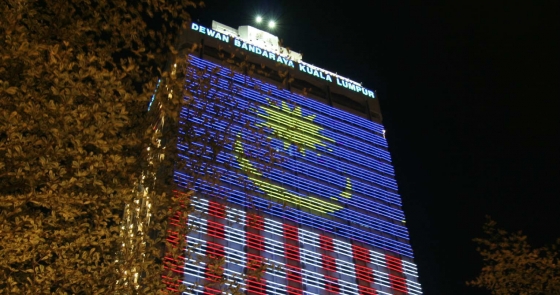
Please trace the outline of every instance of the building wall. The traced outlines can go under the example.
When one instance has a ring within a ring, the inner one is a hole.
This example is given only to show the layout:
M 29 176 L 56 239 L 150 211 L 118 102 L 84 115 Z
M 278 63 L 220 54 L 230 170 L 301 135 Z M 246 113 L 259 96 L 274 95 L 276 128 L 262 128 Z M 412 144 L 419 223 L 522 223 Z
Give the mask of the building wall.
M 230 139 L 224 150 L 213 156 L 215 168 L 221 173 L 219 184 L 196 181 L 195 213 L 189 215 L 189 224 L 196 227 L 186 238 L 191 248 L 185 256 L 185 264 L 177 266 L 185 273 L 183 283 L 194 288 L 195 293 L 218 294 L 227 286 L 211 283 L 220 278 L 226 278 L 250 294 L 421 294 L 412 253 L 386 141 L 383 136 L 383 126 L 360 113 L 355 114 L 336 108 L 332 102 L 285 89 L 276 80 L 230 71 L 226 63 L 214 58 L 191 56 L 187 86 L 197 90 L 202 79 L 211 84 L 215 96 L 234 96 L 236 104 L 233 110 L 241 118 L 230 126 L 225 122 L 220 123 L 219 108 L 213 108 L 212 102 L 206 103 L 204 116 L 198 116 L 191 105 L 181 112 L 182 125 L 193 125 L 195 130 Z M 194 181 L 185 169 L 175 171 L 175 179 L 180 187 L 189 187 Z M 179 144 L 180 156 L 192 157 L 187 146 Z M 218 271 L 208 266 L 217 260 L 225 262 Z M 273 161 L 266 152 L 271 149 L 276 151 L 278 162 Z M 263 128 L 265 132 L 261 138 L 248 131 Z M 261 277 L 253 275 L 253 271 L 267 265 Z M 195 92 L 194 100 L 205 100 L 204 94 Z M 198 263 L 201 257 L 211 257 L 206 263 Z M 219 121 L 208 125 L 210 117 Z

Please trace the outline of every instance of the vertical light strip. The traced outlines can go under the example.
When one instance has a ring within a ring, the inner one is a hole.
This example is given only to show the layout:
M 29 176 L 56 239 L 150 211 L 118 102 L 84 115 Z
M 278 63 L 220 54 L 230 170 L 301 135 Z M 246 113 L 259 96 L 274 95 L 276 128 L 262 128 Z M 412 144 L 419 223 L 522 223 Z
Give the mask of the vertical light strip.
M 286 264 L 287 294 L 292 295 L 302 295 L 302 285 L 301 266 L 300 255 L 299 234 L 297 226 L 289 224 L 289 221 L 285 221 L 283 225 L 284 253 L 285 258 L 286 256 Z
M 340 286 L 338 282 L 337 273 L 337 268 L 336 261 L 334 255 L 334 246 L 332 237 L 330 237 L 324 234 L 320 234 L 319 239 L 321 254 L 321 259 L 324 277 L 325 279 L 325 290 L 333 294 L 340 294 Z
M 408 294 L 408 290 L 406 282 L 406 278 L 403 272 L 403 268 L 402 261 L 400 258 L 387 254 L 385 256 L 386 266 L 391 272 L 388 274 L 391 286 L 392 289 L 402 294 Z
M 261 233 L 264 229 L 264 219 L 263 217 L 253 213 L 246 213 L 245 227 L 246 229 L 245 234 L 246 246 L 247 250 L 246 257 L 247 264 L 246 268 L 247 276 L 246 281 L 247 295 L 266 295 L 266 280 L 264 276 L 265 269 L 264 266 L 264 260 L 262 253 L 265 249 L 264 238 Z
M 210 295 L 217 295 L 223 292 L 220 290 L 222 277 L 224 270 L 223 259 L 225 255 L 224 246 L 225 231 L 224 227 L 225 211 L 225 206 L 214 201 L 209 201 L 208 208 L 207 231 L 206 256 L 207 262 L 205 270 L 205 278 L 204 293 Z
M 377 295 L 376 290 L 371 286 L 374 284 L 373 269 L 368 265 L 370 261 L 370 256 L 369 249 L 353 244 L 351 245 L 352 253 L 355 265 L 355 269 L 356 279 L 358 285 L 359 295 Z
M 178 287 L 183 280 L 173 276 L 182 275 L 183 271 L 182 261 L 178 261 L 168 255 L 164 259 L 163 265 L 165 269 L 170 270 L 175 273 L 171 278 L 170 276 L 162 276 L 162 282 L 167 285 L 166 289 L 173 292 L 178 292 Z M 183 228 L 187 226 L 188 220 L 188 216 L 186 220 L 182 221 L 182 211 L 178 211 L 169 219 L 168 234 L 167 241 L 171 243 L 175 248 L 179 241 L 179 240 L 186 237 L 179 236 L 179 228 Z M 181 192 L 175 191 L 174 194 L 184 194 Z M 179 256 L 178 259 L 184 259 L 184 256 Z

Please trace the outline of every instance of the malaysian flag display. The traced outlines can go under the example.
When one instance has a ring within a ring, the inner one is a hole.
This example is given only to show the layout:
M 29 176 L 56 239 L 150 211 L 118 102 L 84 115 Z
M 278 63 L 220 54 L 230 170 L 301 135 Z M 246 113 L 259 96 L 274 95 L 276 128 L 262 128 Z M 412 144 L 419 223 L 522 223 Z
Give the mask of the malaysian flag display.
M 184 274 L 182 282 L 168 281 L 169 289 L 181 282 L 191 288 L 189 292 L 204 294 L 221 294 L 225 287 L 236 288 L 247 294 L 421 294 L 407 230 L 382 125 L 240 73 L 232 72 L 228 68 L 191 56 L 187 86 L 196 89 L 203 79 L 210 85 L 208 92 L 194 91 L 194 100 L 202 100 L 210 92 L 217 96 L 226 95 L 234 98 L 229 112 L 235 113 L 236 122 L 221 122 L 220 118 L 233 118 L 208 101 L 202 113 L 193 106 L 185 107 L 181 113 L 182 124 L 192 126 L 195 133 L 210 134 L 227 140 L 226 146 L 217 153 L 205 157 L 212 158 L 213 170 L 219 177 L 219 183 L 205 183 L 188 173 L 189 166 L 176 169 L 174 178 L 180 187 L 191 188 L 194 184 L 195 194 L 191 201 L 195 211 L 188 216 L 188 223 L 193 229 L 186 237 L 188 249 L 180 261 L 168 261 L 175 271 Z M 188 158 L 194 156 L 188 145 L 179 142 L 180 157 Z M 209 265 L 200 257 L 208 257 L 222 261 L 218 269 Z M 226 278 L 230 286 L 221 286 L 211 283 Z M 248 129 L 261 130 L 263 134 L 256 134 Z M 274 151 L 275 160 L 271 158 L 270 150 Z M 188 132 L 183 128 L 178 132 Z

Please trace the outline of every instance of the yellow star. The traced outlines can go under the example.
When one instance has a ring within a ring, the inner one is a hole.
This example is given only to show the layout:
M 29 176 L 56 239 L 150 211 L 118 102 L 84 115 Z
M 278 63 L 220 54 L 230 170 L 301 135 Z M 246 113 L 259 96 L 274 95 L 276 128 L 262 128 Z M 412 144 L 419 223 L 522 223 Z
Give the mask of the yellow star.
M 267 120 L 258 125 L 272 129 L 275 137 L 283 141 L 285 151 L 293 144 L 297 147 L 304 157 L 306 149 L 311 149 L 316 150 L 318 146 L 326 147 L 324 141 L 335 142 L 334 140 L 319 133 L 323 128 L 313 122 L 316 115 L 303 116 L 301 107 L 297 106 L 291 109 L 286 102 L 282 102 L 280 106 L 276 106 L 269 100 L 269 106 L 260 106 L 267 114 L 260 113 L 257 115 Z

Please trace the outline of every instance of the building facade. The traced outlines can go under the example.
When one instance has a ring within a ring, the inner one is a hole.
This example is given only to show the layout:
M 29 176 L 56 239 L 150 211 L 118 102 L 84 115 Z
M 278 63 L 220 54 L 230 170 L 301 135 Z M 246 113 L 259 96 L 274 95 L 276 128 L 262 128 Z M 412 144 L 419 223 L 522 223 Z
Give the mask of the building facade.
M 175 169 L 174 178 L 180 188 L 196 191 L 191 200 L 192 211 L 188 218 L 187 250 L 183 260 L 171 262 L 172 268 L 181 274 L 180 282 L 168 280 L 169 288 L 174 289 L 178 283 L 186 285 L 190 294 L 218 294 L 239 291 L 248 294 L 422 294 L 392 166 L 375 92 L 354 81 L 304 62 L 301 55 L 280 46 L 275 35 L 247 26 L 235 29 L 213 21 L 212 26 L 193 23 L 183 38 L 181 47 L 194 49 L 188 59 L 186 87 L 190 89 L 194 103 L 182 108 L 179 132 L 192 132 L 195 138 L 205 138 L 204 154 L 194 151 L 203 143 L 179 141 L 178 146 L 180 158 L 195 160 Z M 212 178 L 213 182 L 192 176 L 192 168 Z M 221 148 L 213 149 L 212 142 L 221 142 Z

